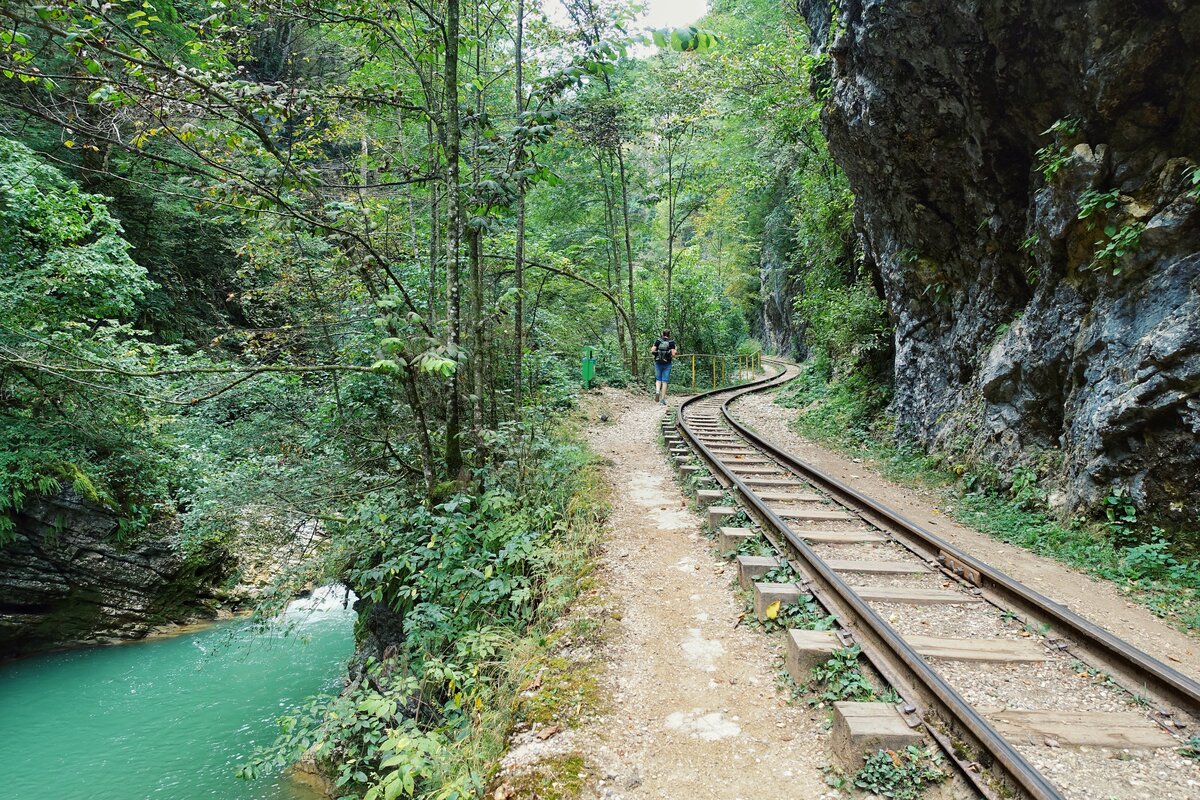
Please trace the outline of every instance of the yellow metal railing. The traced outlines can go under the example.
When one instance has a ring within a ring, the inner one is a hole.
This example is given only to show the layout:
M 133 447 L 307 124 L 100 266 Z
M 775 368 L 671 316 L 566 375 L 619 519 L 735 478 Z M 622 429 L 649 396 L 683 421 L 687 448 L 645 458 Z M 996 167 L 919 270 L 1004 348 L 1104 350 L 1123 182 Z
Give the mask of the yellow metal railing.
M 761 354 L 732 354 L 678 353 L 674 358 L 669 390 L 694 392 L 709 389 L 740 384 L 753 379 L 761 370 Z

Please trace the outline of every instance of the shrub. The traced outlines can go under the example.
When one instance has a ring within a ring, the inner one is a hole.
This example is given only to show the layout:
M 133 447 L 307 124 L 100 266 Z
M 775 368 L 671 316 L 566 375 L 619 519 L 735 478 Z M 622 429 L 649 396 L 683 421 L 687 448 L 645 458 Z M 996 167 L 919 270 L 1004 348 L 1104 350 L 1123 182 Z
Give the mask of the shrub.
M 870 361 L 874 355 L 887 348 L 890 332 L 885 305 L 869 285 L 859 282 L 848 285 L 806 287 L 805 291 L 798 301 L 798 309 L 809 325 L 804 336 L 810 349 L 819 351 L 829 358 L 838 372 L 845 371 L 850 372 Z

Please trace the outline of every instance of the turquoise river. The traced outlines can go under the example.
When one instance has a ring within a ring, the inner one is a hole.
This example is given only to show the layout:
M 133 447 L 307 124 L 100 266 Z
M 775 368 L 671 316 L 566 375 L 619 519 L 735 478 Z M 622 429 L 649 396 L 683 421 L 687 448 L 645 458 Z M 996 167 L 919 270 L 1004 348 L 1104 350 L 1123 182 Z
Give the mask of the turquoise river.
M 313 694 L 338 689 L 353 647 L 353 611 L 344 606 L 344 590 L 327 588 L 291 604 L 280 623 L 263 633 L 244 620 L 225 621 L 193 632 L 126 645 L 67 651 L 0 665 L 0 798 L 14 800 L 311 800 L 312 792 L 286 778 L 265 778 L 248 783 L 235 777 L 235 767 L 257 747 L 274 741 L 277 718 Z

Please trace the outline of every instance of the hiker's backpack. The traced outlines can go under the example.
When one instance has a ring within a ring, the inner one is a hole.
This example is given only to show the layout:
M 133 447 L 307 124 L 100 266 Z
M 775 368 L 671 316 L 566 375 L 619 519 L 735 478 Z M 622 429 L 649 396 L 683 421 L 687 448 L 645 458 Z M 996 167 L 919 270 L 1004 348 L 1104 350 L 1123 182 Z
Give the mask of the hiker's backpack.
M 671 340 L 659 338 L 656 343 L 655 358 L 656 363 L 669 363 L 671 359 Z

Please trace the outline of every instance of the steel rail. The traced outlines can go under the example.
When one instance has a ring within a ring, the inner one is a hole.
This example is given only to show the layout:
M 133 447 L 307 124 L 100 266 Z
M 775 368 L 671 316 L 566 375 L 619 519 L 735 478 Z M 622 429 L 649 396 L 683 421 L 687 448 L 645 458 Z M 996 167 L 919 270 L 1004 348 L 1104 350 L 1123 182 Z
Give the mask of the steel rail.
M 992 597 L 987 598 L 993 604 L 1018 610 L 1062 635 L 1071 636 L 1075 645 L 1125 678 L 1126 685 L 1140 685 L 1162 702 L 1170 705 L 1196 719 L 1200 717 L 1200 682 L 1196 681 L 994 567 L 970 555 L 895 511 L 781 449 L 734 419 L 728 408 L 729 403 L 746 392 L 740 392 L 723 402 L 722 414 L 735 431 L 844 505 L 853 509 L 876 527 L 894 534 L 903 541 L 915 546 L 927 560 L 945 562 L 945 555 L 976 572 L 980 579 L 977 585 Z
M 726 389 L 699 394 L 681 403 L 675 424 L 702 457 L 734 487 L 760 520 L 784 536 L 790 548 L 803 559 L 802 572 L 811 579 L 806 587 L 812 593 L 854 631 L 858 644 L 870 661 L 909 702 L 904 711 L 918 715 L 939 744 L 985 796 L 997 796 L 983 776 L 973 775 L 969 765 L 965 765 L 961 744 L 965 743 L 975 750 L 984 768 L 1000 767 L 1000 777 L 1008 788 L 1036 800 L 1062 800 L 1063 795 L 1032 766 L 875 611 L 798 536 L 776 513 L 705 445 L 688 423 L 684 411 L 689 405 Z M 728 402 L 740 395 L 767 387 L 787 372 L 741 386 L 720 407 L 728 420 Z M 949 730 L 939 729 L 938 722 Z M 931 711 L 935 721 L 928 720 Z

